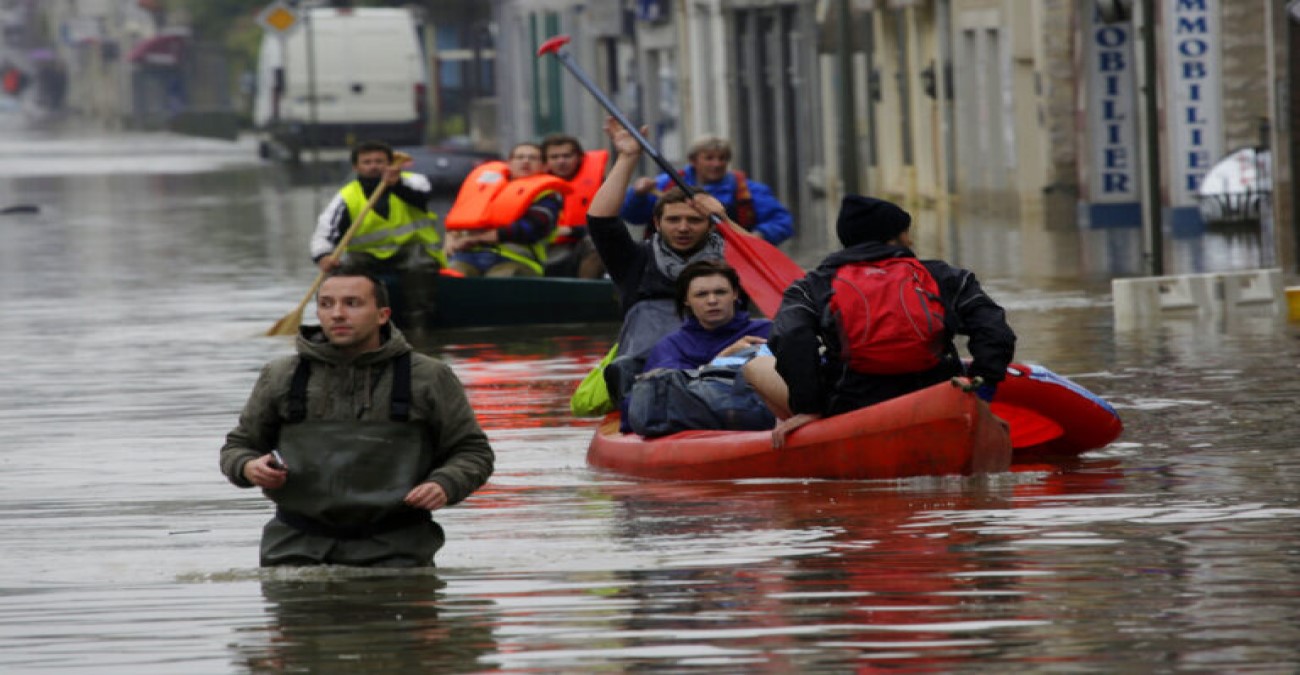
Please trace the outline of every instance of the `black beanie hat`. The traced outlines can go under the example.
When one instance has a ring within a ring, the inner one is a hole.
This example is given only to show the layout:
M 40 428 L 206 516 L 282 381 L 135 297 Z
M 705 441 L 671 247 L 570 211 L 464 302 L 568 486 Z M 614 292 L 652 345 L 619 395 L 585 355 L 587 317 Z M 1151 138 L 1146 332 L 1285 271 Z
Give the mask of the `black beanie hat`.
M 846 248 L 869 241 L 887 241 L 896 237 L 910 227 L 912 216 L 893 203 L 875 198 L 858 195 L 848 195 L 843 198 L 836 225 L 837 235 L 842 245 Z

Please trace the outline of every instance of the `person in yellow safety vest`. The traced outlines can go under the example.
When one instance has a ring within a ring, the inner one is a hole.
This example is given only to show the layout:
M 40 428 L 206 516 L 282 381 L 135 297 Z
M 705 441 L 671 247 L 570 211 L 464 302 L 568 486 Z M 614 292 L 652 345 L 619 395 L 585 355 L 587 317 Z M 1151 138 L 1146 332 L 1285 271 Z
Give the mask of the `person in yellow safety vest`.
M 351 149 L 351 161 L 356 177 L 339 191 L 320 214 L 310 245 L 311 256 L 323 272 L 329 272 L 346 262 L 378 274 L 416 265 L 446 265 L 436 224 L 437 217 L 426 209 L 433 195 L 431 183 L 424 174 L 402 171 L 403 167 L 393 165 L 393 150 L 388 144 L 378 141 L 363 141 Z M 386 196 L 380 198 L 358 226 L 341 257 L 333 259 L 330 255 L 381 182 L 387 184 Z
M 468 276 L 543 276 L 546 259 L 546 245 L 556 227 L 569 186 L 564 181 L 543 172 L 543 157 L 541 147 L 532 143 L 520 143 L 511 150 L 507 163 L 491 162 L 479 166 L 466 178 L 446 219 L 447 236 L 444 246 L 450 269 Z
M 547 276 L 576 277 L 590 279 L 601 278 L 605 273 L 604 267 L 587 232 L 586 215 L 591 199 L 603 181 L 609 154 L 607 150 L 584 151 L 580 142 L 573 135 L 553 134 L 543 139 L 541 144 L 547 172 L 568 182 L 573 190 L 565 200 L 559 223 L 548 249 Z

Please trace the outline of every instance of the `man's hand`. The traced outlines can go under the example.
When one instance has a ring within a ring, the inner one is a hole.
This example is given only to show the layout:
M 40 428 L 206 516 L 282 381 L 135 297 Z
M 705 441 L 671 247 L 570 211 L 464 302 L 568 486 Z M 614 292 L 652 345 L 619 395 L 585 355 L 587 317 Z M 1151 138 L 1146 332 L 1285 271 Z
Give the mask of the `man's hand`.
M 444 490 L 438 483 L 430 481 L 418 485 L 409 492 L 403 500 L 406 505 L 423 510 L 433 511 L 446 506 L 448 499 Z
M 274 468 L 271 464 L 273 458 L 269 453 L 244 463 L 242 471 L 244 478 L 254 485 L 266 489 L 273 489 L 281 487 L 285 484 L 288 474 L 286 470 Z
M 399 183 L 401 179 L 401 172 L 413 163 L 413 158 L 405 153 L 401 152 L 394 152 L 392 160 L 385 169 L 382 178 L 384 183 L 391 187 Z
M 982 377 L 978 376 L 970 378 L 959 376 L 952 378 L 951 382 L 953 386 L 958 388 L 965 392 L 973 392 L 982 400 L 986 402 L 991 402 L 995 396 L 996 390 L 996 384 L 992 383 L 985 383 Z
M 472 249 L 478 246 L 492 245 L 498 243 L 499 240 L 496 228 L 491 229 L 464 231 L 461 236 L 455 244 L 457 252 Z
M 330 255 L 326 255 L 319 260 L 317 264 L 322 273 L 328 273 L 339 267 L 342 264 L 340 258 Z
M 709 218 L 716 215 L 723 223 L 727 223 L 731 222 L 725 208 L 721 202 L 711 195 L 705 192 L 697 192 L 688 199 L 688 202 L 699 214 Z
M 728 227 L 737 234 L 750 237 L 761 238 L 759 234 L 745 229 L 731 219 L 722 203 L 710 194 L 701 191 L 691 196 L 688 202 L 697 212 L 711 220 L 713 216 L 717 216 L 723 227 Z
M 448 230 L 444 239 L 442 248 L 444 255 L 450 256 L 459 251 L 460 243 L 463 238 L 463 233 L 459 230 Z
M 605 131 L 617 153 L 622 156 L 637 158 L 641 155 L 642 149 L 636 138 L 613 117 L 607 117 L 604 126 Z M 648 127 L 642 126 L 639 132 L 644 136 L 648 131 Z
M 443 250 L 445 254 L 449 255 L 468 250 L 480 245 L 490 245 L 499 243 L 499 238 L 496 228 L 480 230 L 454 230 L 450 232 L 444 242 Z
M 795 430 L 811 422 L 821 419 L 823 415 L 817 414 L 801 413 L 779 422 L 773 430 L 772 435 L 773 447 L 779 450 L 785 447 L 786 436 Z
M 636 195 L 645 195 L 654 191 L 656 184 L 654 179 L 649 177 L 641 177 L 634 181 L 632 185 L 632 189 Z

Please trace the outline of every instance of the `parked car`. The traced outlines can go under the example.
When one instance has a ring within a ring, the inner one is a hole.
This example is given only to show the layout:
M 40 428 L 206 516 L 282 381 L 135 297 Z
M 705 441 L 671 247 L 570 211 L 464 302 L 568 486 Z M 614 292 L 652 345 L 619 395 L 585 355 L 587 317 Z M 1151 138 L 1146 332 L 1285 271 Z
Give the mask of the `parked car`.
M 479 165 L 489 161 L 500 160 L 501 156 L 494 152 L 478 150 L 463 144 L 453 142 L 434 146 L 407 146 L 394 148 L 410 155 L 413 159 L 413 163 L 407 170 L 425 174 L 429 177 L 435 191 L 455 193 L 471 171 Z

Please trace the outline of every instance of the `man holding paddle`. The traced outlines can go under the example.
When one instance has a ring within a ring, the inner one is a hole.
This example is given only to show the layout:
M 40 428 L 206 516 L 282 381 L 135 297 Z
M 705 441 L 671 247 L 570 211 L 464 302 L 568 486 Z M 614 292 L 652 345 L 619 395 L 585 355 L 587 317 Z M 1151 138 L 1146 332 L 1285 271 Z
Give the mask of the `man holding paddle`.
M 691 196 L 677 188 L 665 192 L 657 202 L 652 219 L 653 233 L 649 240 L 636 242 L 619 216 L 625 192 L 642 152 L 641 144 L 619 122 L 611 118 L 606 121 L 605 129 L 618 155 L 604 182 L 592 199 L 588 212 L 588 229 L 601 259 L 618 290 L 624 311 L 624 324 L 618 339 L 618 363 L 634 374 L 639 371 L 640 359 L 665 335 L 678 327 L 674 287 L 677 275 L 689 264 L 698 260 L 723 260 L 723 239 L 710 223 L 710 217 L 718 217 L 727 227 L 736 227 L 717 198 L 703 193 Z M 617 399 L 624 385 L 631 384 L 615 375 L 619 382 L 610 389 Z M 622 368 L 611 365 L 612 372 L 621 372 Z
M 433 193 L 431 184 L 424 174 L 402 171 L 402 165 L 394 161 L 394 151 L 384 142 L 366 141 L 358 144 L 351 150 L 351 161 L 356 177 L 339 191 L 320 214 L 310 245 L 311 256 L 323 272 L 330 272 L 345 261 L 378 272 L 389 271 L 408 264 L 445 264 L 435 223 L 437 217 L 426 209 Z M 358 217 L 362 218 L 345 247 L 343 259 L 331 255 Z M 379 197 L 367 213 L 364 208 L 371 197 Z M 386 191 L 388 198 L 375 194 L 376 190 Z

